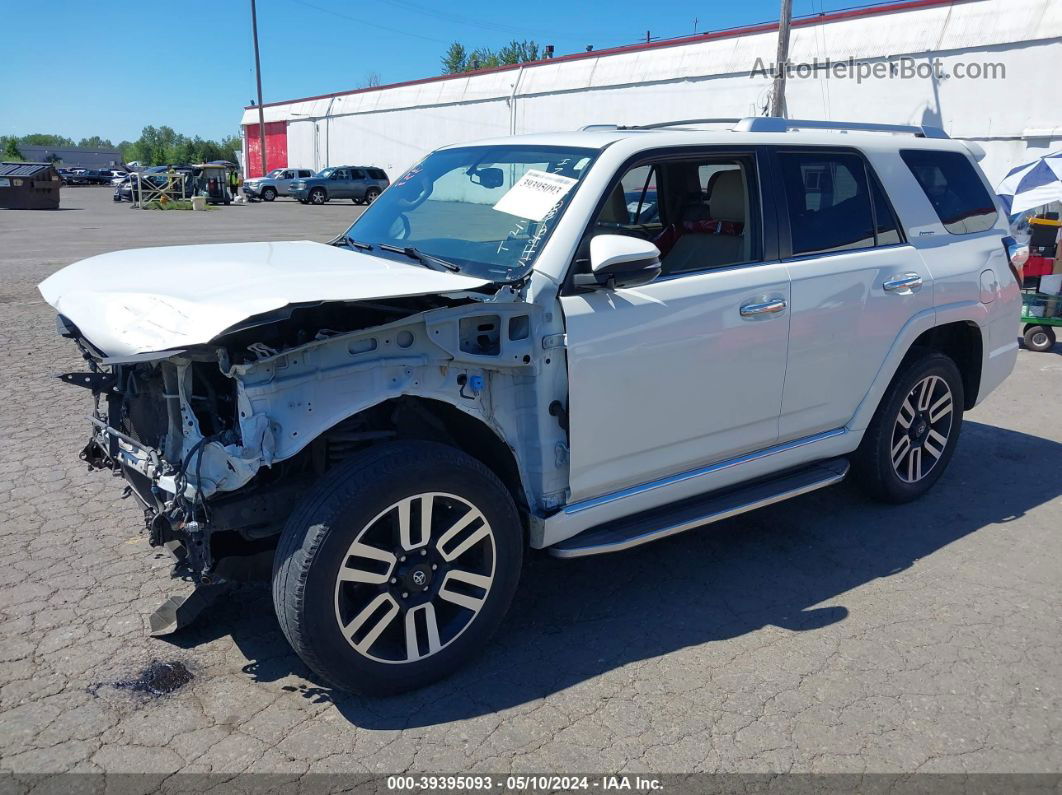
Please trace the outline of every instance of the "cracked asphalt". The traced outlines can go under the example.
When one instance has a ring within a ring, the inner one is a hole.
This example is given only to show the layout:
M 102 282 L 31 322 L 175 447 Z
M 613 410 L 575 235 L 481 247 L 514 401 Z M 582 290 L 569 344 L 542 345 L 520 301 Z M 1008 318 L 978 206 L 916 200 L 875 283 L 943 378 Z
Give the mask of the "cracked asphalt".
M 197 625 L 165 640 L 147 636 L 147 617 L 165 597 L 185 587 L 169 579 L 170 559 L 147 545 L 136 505 L 120 499 L 121 481 L 85 468 L 76 457 L 87 436 L 88 394 L 50 377 L 82 366 L 74 347 L 54 334 L 53 311 L 41 301 L 35 283 L 70 261 L 118 248 L 179 243 L 333 237 L 359 210 L 348 202 L 317 208 L 286 201 L 196 213 L 139 211 L 111 203 L 108 189 L 65 189 L 59 212 L 0 211 L 0 763 L 0 770 L 20 774 L 69 771 L 346 773 L 449 772 L 1062 772 L 1062 344 L 1051 353 L 1022 352 L 1011 380 L 969 415 L 949 471 L 926 499 L 901 507 L 874 505 L 846 484 L 637 550 L 571 562 L 531 554 L 511 615 L 481 659 L 438 686 L 388 700 L 347 696 L 315 680 L 283 641 L 266 588 L 245 587 L 204 614 Z M 195 675 L 191 682 L 169 695 L 151 696 L 108 684 L 131 677 L 153 660 L 182 661 Z

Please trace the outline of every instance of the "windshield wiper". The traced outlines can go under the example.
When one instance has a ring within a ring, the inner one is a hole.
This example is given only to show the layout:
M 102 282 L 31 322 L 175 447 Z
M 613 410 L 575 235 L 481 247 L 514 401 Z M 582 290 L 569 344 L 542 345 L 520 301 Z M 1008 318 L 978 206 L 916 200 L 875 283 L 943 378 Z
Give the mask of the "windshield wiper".
M 452 272 L 459 272 L 461 267 L 447 260 L 421 251 L 414 247 L 402 247 L 389 244 L 379 243 L 377 247 L 383 250 L 404 254 L 406 256 L 419 262 L 430 269 L 437 270 L 444 270 Z
M 356 249 L 363 250 L 372 250 L 373 246 L 370 244 L 355 240 L 344 233 L 329 241 L 328 245 L 340 247 L 348 245 Z

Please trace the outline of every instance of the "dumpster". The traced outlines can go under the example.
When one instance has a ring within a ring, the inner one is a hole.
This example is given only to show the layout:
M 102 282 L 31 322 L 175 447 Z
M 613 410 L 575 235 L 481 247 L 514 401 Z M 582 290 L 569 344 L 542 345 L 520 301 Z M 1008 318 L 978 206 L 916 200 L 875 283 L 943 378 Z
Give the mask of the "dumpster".
M 0 166 L 0 208 L 13 209 L 55 209 L 59 208 L 61 179 L 55 167 L 49 163 L 3 162 Z

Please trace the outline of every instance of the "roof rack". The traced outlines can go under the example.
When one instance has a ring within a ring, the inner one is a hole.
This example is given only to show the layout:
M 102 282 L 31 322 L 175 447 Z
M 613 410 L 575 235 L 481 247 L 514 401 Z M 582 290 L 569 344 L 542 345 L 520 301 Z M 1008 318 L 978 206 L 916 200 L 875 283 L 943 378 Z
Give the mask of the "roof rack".
M 656 129 L 661 129 L 671 127 L 679 127 L 694 124 L 725 123 L 737 124 L 743 120 L 737 118 L 701 118 L 697 119 L 688 119 L 642 125 L 630 129 L 641 129 L 645 130 Z
M 732 130 L 743 132 L 785 132 L 791 129 L 809 129 L 876 132 L 891 133 L 904 133 L 926 138 L 947 139 L 951 138 L 942 128 L 926 125 L 901 125 L 873 123 L 815 120 L 788 119 L 776 117 L 747 117 L 742 119 L 734 118 L 708 118 L 679 120 L 642 125 L 592 124 L 582 127 L 581 131 L 606 130 L 646 130 L 663 129 L 698 124 L 733 124 Z
M 735 131 L 752 132 L 785 132 L 791 129 L 847 130 L 858 131 L 913 134 L 918 137 L 948 139 L 948 135 L 942 128 L 924 125 L 901 125 L 873 123 L 815 120 L 788 119 L 776 117 L 749 117 L 739 121 L 734 128 Z
M 580 131 L 607 130 L 646 130 L 661 129 L 696 124 L 708 124 L 712 123 L 723 124 L 736 124 L 743 120 L 736 117 L 727 117 L 723 118 L 702 118 L 678 120 L 641 125 L 623 125 L 607 123 L 585 125 Z

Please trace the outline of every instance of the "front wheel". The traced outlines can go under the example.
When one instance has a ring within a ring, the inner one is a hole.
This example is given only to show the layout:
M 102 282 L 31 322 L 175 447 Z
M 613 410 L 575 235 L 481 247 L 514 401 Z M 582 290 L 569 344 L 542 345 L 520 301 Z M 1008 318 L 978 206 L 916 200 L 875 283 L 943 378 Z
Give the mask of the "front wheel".
M 1033 325 L 1026 328 L 1023 337 L 1027 349 L 1038 352 L 1045 352 L 1050 350 L 1054 346 L 1056 339 L 1054 329 L 1049 326 Z
M 904 503 L 920 497 L 939 479 L 951 458 L 961 429 L 964 394 L 961 376 L 953 360 L 938 352 L 927 352 L 911 358 L 894 378 L 886 392 L 853 460 L 853 465 L 861 486 L 877 499 L 892 503 Z
M 314 188 L 309 195 L 309 200 L 312 204 L 319 205 L 323 205 L 327 200 L 327 194 L 323 188 Z
M 306 664 L 337 687 L 367 694 L 391 693 L 420 687 L 442 678 L 478 654 L 503 619 L 516 589 L 522 564 L 523 532 L 512 498 L 498 478 L 480 462 L 453 448 L 430 442 L 400 442 L 375 447 L 349 459 L 329 474 L 290 516 L 277 549 L 273 580 L 274 604 L 283 633 Z
M 267 202 L 271 202 L 275 200 L 277 196 L 277 193 L 275 189 L 271 187 L 267 187 L 262 190 L 261 196 L 263 200 Z

